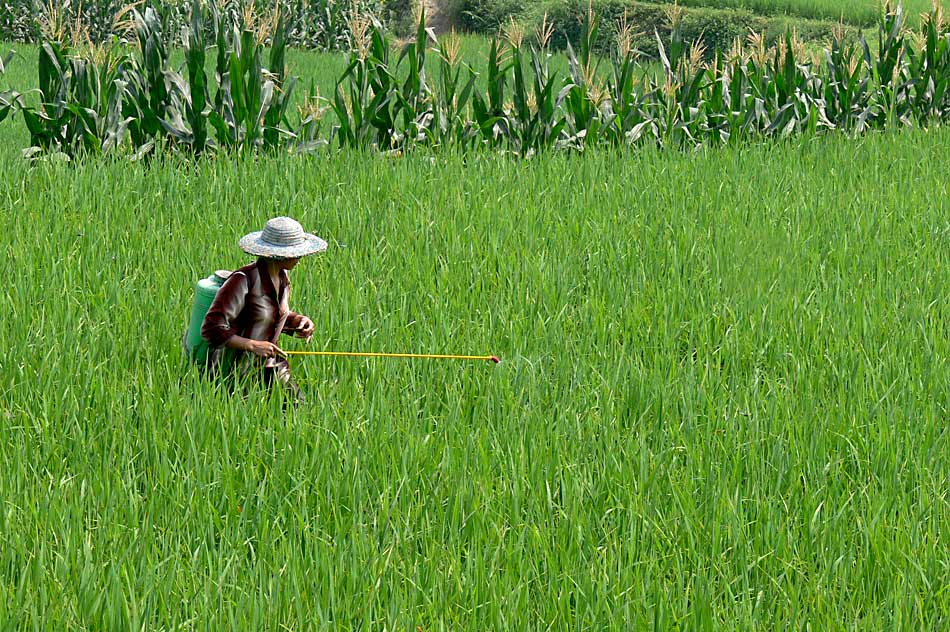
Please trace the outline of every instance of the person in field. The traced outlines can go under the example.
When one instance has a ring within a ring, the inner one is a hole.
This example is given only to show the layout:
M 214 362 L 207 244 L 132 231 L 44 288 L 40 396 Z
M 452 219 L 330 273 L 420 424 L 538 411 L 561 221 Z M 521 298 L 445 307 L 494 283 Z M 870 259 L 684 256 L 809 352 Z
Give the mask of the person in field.
M 290 288 L 289 273 L 302 257 L 325 251 L 328 243 L 316 236 L 306 233 L 298 222 L 288 217 L 278 217 L 268 220 L 264 229 L 244 236 L 238 244 L 248 254 L 257 256 L 257 260 L 232 273 L 218 291 L 202 323 L 201 335 L 209 344 L 208 367 L 212 374 L 233 373 L 237 378 L 259 373 L 266 384 L 283 386 L 300 404 L 303 400 L 302 393 L 292 378 L 289 363 L 276 343 L 281 334 L 295 335 L 308 341 L 314 332 L 314 323 L 306 316 L 291 311 L 289 306 Z

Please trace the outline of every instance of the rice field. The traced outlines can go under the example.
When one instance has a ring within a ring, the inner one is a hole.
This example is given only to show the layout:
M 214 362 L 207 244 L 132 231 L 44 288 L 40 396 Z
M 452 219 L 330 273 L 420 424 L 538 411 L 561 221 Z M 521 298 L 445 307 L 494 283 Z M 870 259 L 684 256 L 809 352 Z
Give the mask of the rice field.
M 744 8 L 763 15 L 778 15 L 783 14 L 812 19 L 841 21 L 850 24 L 867 26 L 875 24 L 880 13 L 881 0 L 678 0 L 678 4 L 685 6 L 696 6 L 720 8 Z M 932 6 L 932 0 L 902 0 L 901 3 L 910 23 L 916 24 L 919 15 L 930 10 Z M 950 4 L 945 0 L 936 0 L 946 9 L 950 9 Z
M 356 152 L 310 158 L 213 159 L 190 164 L 172 158 L 149 165 L 112 160 L 25 165 L 10 137 L 21 126 L 1 125 L 0 240 L 7 280 L 0 292 L 0 494 L 0 619 L 5 629 L 360 629 L 419 630 L 552 629 L 943 630 L 950 624 L 948 419 L 950 415 L 950 160 L 947 128 L 711 150 L 540 156 L 524 162 L 496 154 L 413 153 L 398 159 Z M 235 241 L 281 212 L 330 241 L 327 255 L 302 262 L 293 273 L 293 306 L 317 323 L 313 349 L 498 354 L 502 364 L 301 358 L 293 364 L 310 402 L 284 415 L 279 397 L 256 389 L 242 399 L 188 371 L 179 346 L 197 279 L 246 262 Z

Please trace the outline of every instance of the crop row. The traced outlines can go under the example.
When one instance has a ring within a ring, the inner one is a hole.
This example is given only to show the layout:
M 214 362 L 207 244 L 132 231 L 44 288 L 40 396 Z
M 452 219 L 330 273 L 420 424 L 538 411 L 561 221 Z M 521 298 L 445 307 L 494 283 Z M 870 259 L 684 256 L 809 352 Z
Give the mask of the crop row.
M 811 57 L 791 33 L 771 49 L 756 35 L 710 60 L 700 44 L 687 45 L 680 30 L 681 14 L 674 6 L 669 12 L 670 38 L 656 37 L 662 68 L 658 74 L 640 65 L 629 25 L 619 24 L 616 53 L 606 60 L 594 54 L 599 28 L 597 15 L 588 14 L 578 49 L 568 47 L 569 73 L 551 72 L 547 48 L 551 30 L 542 26 L 530 41 L 521 30 L 510 28 L 503 42 L 492 42 L 483 74 L 461 61 L 453 38 L 437 42 L 421 18 L 415 38 L 395 52 L 380 25 L 368 17 L 357 16 L 351 23 L 354 45 L 331 99 L 324 99 L 311 87 L 302 107 L 290 108 L 296 79 L 288 74 L 285 61 L 287 27 L 282 18 L 265 27 L 233 8 L 195 3 L 183 39 L 184 65 L 174 69 L 158 13 L 150 8 L 129 13 L 137 46 L 81 47 L 48 37 L 39 48 L 39 104 L 34 106 L 12 89 L 0 95 L 0 120 L 19 109 L 31 135 L 30 155 L 59 151 L 68 155 L 121 151 L 143 156 L 162 146 L 195 157 L 211 150 L 312 152 L 328 145 L 400 152 L 418 146 L 468 148 L 488 146 L 526 156 L 542 150 L 583 149 L 596 144 L 649 144 L 677 147 L 836 130 L 854 133 L 894 126 L 920 125 L 950 120 L 950 37 L 938 6 L 924 19 L 919 32 L 906 29 L 902 7 L 884 7 L 876 46 L 837 36 L 821 56 Z M 427 72 L 426 56 L 437 53 L 437 73 Z M 209 78 L 206 55 L 213 50 L 215 67 Z M 209 46 L 206 24 L 213 24 Z
M 286 37 L 293 46 L 322 50 L 335 50 L 348 47 L 350 43 L 348 24 L 354 12 L 370 12 L 386 19 L 399 7 L 395 0 L 230 0 L 227 4 L 258 18 L 266 19 L 278 10 L 286 16 Z M 38 0 L 5 0 L 0 6 L 0 40 L 21 42 L 37 42 L 44 38 L 43 30 L 51 26 L 64 26 L 71 28 L 79 24 L 89 40 L 96 43 L 107 42 L 113 35 L 122 35 L 129 4 L 139 6 L 140 2 L 130 3 L 126 0 L 62 0 L 46 3 L 42 10 L 37 10 Z M 167 33 L 178 33 L 190 23 L 192 0 L 168 0 L 153 4 Z
M 474 31 L 487 32 L 507 23 L 512 18 L 530 21 L 540 17 L 543 13 L 554 14 L 577 13 L 592 5 L 595 11 L 602 15 L 627 10 L 631 13 L 646 13 L 652 9 L 661 9 L 660 5 L 677 3 L 687 8 L 700 20 L 708 20 L 712 28 L 717 28 L 716 14 L 728 12 L 742 19 L 754 16 L 758 18 L 774 18 L 778 21 L 792 20 L 805 28 L 831 22 L 863 27 L 873 27 L 879 18 L 882 2 L 877 0 L 604 0 L 452 0 L 451 5 L 461 26 Z M 910 23 L 916 25 L 918 15 L 930 8 L 935 1 L 945 8 L 949 6 L 946 0 L 904 0 L 903 4 Z M 729 24 L 721 24 L 719 28 L 730 28 Z

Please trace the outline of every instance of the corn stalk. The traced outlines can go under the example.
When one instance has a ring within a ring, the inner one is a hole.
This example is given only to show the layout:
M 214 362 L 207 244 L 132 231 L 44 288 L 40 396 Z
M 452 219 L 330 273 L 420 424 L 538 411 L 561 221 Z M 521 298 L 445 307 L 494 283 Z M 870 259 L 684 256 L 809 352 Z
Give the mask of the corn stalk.
M 588 12 L 584 26 L 579 52 L 579 56 L 569 44 L 567 52 L 569 64 L 570 81 L 563 87 L 558 96 L 558 100 L 563 103 L 565 114 L 565 126 L 567 137 L 562 146 L 581 149 L 598 141 L 601 128 L 608 128 L 613 124 L 611 108 L 602 108 L 604 95 L 597 83 L 599 61 L 594 58 L 594 51 L 599 28 L 598 17 L 592 12 Z
M 623 50 L 612 66 L 612 76 L 607 82 L 607 98 L 605 105 L 611 124 L 605 126 L 603 131 L 606 141 L 613 145 L 635 144 L 646 138 L 651 138 L 655 142 L 658 138 L 658 129 L 645 109 L 646 96 L 642 91 L 638 82 L 635 52 L 631 50 Z
M 484 96 L 477 89 L 472 96 L 473 125 L 481 136 L 483 145 L 496 146 L 501 144 L 508 134 L 509 126 L 504 99 L 507 86 L 507 74 L 511 67 L 511 63 L 503 60 L 498 41 L 493 39 L 490 45 L 486 75 L 487 87 Z
M 924 20 L 922 33 L 923 45 L 921 50 L 917 51 L 912 47 L 907 49 L 908 74 L 912 82 L 910 96 L 911 107 L 916 118 L 921 121 L 950 118 L 950 32 L 941 33 L 942 13 L 937 6 Z
M 381 150 L 392 150 L 398 146 L 395 127 L 397 82 L 394 73 L 390 69 L 390 46 L 378 25 L 371 30 L 368 48 L 351 51 L 349 63 L 337 85 L 332 108 L 338 119 L 338 125 L 334 130 L 341 147 L 374 148 Z
M 40 104 L 38 108 L 26 107 L 21 108 L 31 139 L 31 147 L 39 151 L 57 151 L 72 156 L 82 153 L 110 152 L 122 143 L 131 120 L 122 115 L 126 84 L 122 78 L 127 68 L 127 60 L 114 51 L 104 51 L 97 57 L 72 55 L 66 46 L 55 42 L 46 42 L 40 47 L 38 64 Z M 34 155 L 35 151 L 29 150 L 27 155 Z
M 0 92 L 0 123 L 4 120 L 19 107 L 23 107 L 24 103 L 20 94 L 11 89 L 5 89 Z M 0 76 L 4 76 L 6 68 L 15 55 L 15 51 L 11 51 L 5 56 L 0 58 Z
M 513 46 L 511 67 L 513 79 L 512 86 L 513 108 L 507 117 L 510 139 L 512 150 L 525 157 L 538 151 L 553 148 L 559 141 L 567 121 L 560 111 L 560 95 L 554 91 L 558 79 L 550 73 L 546 56 L 538 49 L 530 48 L 528 52 L 530 59 L 533 79 L 529 93 L 524 73 L 523 54 L 520 46 Z
M 432 97 L 432 104 L 434 120 L 427 129 L 428 139 L 433 145 L 444 146 L 453 145 L 464 146 L 471 142 L 474 135 L 466 117 L 469 103 L 477 77 L 475 71 L 469 66 L 459 63 L 457 59 L 457 50 L 445 47 L 444 41 L 439 47 L 439 74 Z M 462 77 L 463 68 L 468 76 Z

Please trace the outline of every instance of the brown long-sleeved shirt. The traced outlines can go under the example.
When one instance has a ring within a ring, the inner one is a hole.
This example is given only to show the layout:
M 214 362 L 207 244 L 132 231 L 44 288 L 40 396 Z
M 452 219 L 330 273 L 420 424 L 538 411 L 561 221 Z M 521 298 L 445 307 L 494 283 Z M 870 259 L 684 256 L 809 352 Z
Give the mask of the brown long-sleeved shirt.
M 235 335 L 254 340 L 268 341 L 276 344 L 281 333 L 293 334 L 300 327 L 303 316 L 289 310 L 290 281 L 286 270 L 281 270 L 279 274 L 279 287 L 275 288 L 267 269 L 265 259 L 260 259 L 234 272 L 220 288 L 202 324 L 201 335 L 210 345 L 209 362 L 212 369 L 217 369 L 228 351 L 234 353 L 236 358 L 252 354 L 225 349 L 224 345 L 228 339 Z M 276 366 L 278 359 L 268 358 L 263 366 Z

